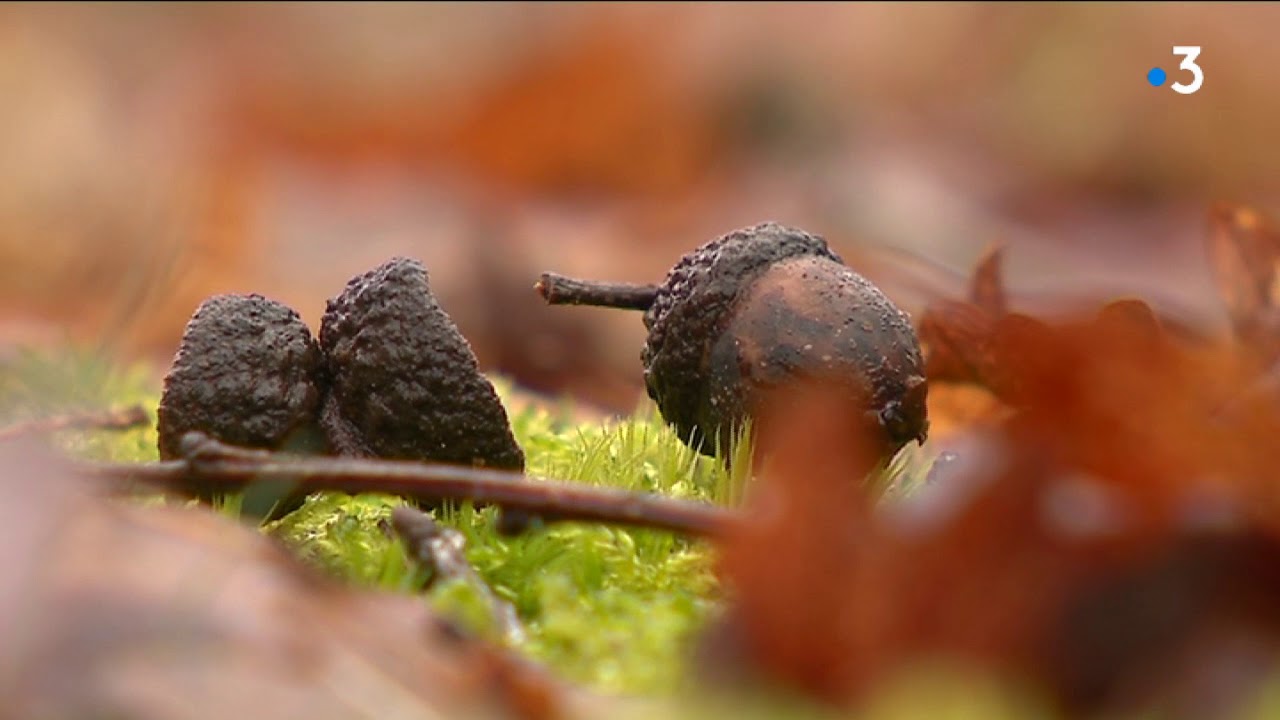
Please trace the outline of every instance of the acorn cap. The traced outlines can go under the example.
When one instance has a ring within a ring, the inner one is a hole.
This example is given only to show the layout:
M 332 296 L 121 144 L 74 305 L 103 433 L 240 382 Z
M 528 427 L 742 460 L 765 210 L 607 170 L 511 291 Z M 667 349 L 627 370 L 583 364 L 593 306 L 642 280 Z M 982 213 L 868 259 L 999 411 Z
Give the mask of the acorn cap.
M 505 469 L 524 469 L 524 456 L 510 430 L 506 412 L 491 384 L 482 376 L 470 346 L 430 293 L 426 268 L 416 260 L 399 257 L 349 281 L 342 294 L 328 302 L 319 335 L 330 386 L 320 419 L 333 449 L 340 454 L 470 464 Z
M 311 421 L 316 413 L 321 393 L 316 381 L 320 366 L 319 352 L 310 332 L 297 313 L 286 306 L 257 294 L 245 295 L 219 295 L 206 299 L 197 309 L 186 326 L 178 352 L 164 381 L 158 412 L 158 446 L 161 459 L 181 457 L 180 442 L 185 433 L 198 430 L 232 445 L 273 449 L 309 446 L 315 441 Z
M 738 425 L 752 413 L 760 392 L 803 377 L 822 377 L 841 385 L 841 390 L 866 407 L 870 424 L 883 434 L 887 452 L 894 452 L 910 440 L 923 440 L 927 431 L 923 363 L 911 319 L 870 282 L 847 267 L 820 236 L 767 222 L 730 233 L 691 251 L 672 268 L 644 319 L 650 332 L 642 356 L 648 393 L 681 437 L 707 455 L 727 446 Z

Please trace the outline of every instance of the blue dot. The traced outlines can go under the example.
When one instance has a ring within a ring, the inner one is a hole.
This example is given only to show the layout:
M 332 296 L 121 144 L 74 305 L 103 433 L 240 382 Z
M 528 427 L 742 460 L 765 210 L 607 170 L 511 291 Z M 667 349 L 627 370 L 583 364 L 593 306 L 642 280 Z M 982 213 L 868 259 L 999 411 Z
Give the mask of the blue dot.
M 1154 67 L 1147 74 L 1147 79 L 1150 84 L 1155 87 L 1163 85 L 1167 78 L 1166 72 L 1162 69 L 1158 67 Z

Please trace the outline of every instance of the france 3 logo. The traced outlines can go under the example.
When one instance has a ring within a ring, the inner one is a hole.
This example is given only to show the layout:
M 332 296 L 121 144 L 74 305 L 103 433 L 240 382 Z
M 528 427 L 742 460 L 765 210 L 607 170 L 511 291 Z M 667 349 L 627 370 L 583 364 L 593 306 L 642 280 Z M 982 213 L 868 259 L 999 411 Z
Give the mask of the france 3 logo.
M 1195 93 L 1200 89 L 1204 79 L 1203 71 L 1196 61 L 1201 52 L 1201 46 L 1173 46 L 1173 54 L 1183 58 L 1178 67 L 1179 70 L 1191 73 L 1191 84 L 1176 82 L 1171 85 L 1171 89 L 1181 94 L 1188 95 Z M 1168 78 L 1166 71 L 1159 67 L 1152 67 L 1147 74 L 1147 80 L 1154 87 L 1162 87 Z

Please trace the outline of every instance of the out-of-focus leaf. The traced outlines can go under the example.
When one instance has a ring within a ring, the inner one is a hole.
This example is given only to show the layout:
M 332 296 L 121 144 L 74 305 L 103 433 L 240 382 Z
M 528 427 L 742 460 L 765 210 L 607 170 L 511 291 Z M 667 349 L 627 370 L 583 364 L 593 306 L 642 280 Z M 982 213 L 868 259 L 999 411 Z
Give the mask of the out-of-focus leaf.
M 1208 256 L 1229 315 L 1235 335 L 1264 366 L 1271 366 L 1280 356 L 1280 235 L 1269 220 L 1253 209 L 1221 202 L 1210 212 L 1210 231 L 1207 237 Z
M 995 317 L 1000 317 L 1008 312 L 1006 296 L 1002 277 L 1003 246 L 998 244 L 990 247 L 976 266 L 971 283 L 970 300 L 989 315 Z
M 0 684 L 13 717 L 370 717 L 554 717 L 566 708 L 564 692 L 538 671 L 489 646 L 455 635 L 414 596 L 354 590 L 324 577 L 260 533 L 203 509 L 115 504 L 94 495 L 72 469 L 23 445 L 0 444 L 0 505 L 26 521 L 6 523 L 5 574 L 0 580 Z

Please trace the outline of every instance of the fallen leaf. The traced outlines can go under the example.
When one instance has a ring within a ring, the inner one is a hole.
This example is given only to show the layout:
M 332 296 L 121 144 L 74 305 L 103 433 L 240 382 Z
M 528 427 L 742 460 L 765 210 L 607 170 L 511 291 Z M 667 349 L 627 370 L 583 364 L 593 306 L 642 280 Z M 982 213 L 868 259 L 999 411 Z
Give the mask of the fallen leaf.
M 571 706 L 567 692 L 542 673 L 495 649 L 457 634 L 414 596 L 351 589 L 321 575 L 258 531 L 197 507 L 157 507 L 112 502 L 93 494 L 68 465 L 22 445 L 0 444 L 2 507 L 20 507 L 30 522 L 6 525 L 5 566 L 16 569 L 0 579 L 0 644 L 5 650 L 0 679 L 10 717 L 77 717 L 100 716 L 190 718 L 237 717 L 386 718 L 459 717 L 545 718 L 565 716 Z

